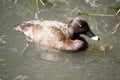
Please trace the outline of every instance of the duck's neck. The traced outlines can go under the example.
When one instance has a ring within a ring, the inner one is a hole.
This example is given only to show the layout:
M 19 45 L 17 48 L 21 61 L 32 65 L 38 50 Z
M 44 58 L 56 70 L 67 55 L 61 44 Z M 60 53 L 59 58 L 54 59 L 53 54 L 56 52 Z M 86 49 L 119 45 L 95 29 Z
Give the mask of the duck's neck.
M 68 38 L 72 40 L 72 41 L 76 40 L 80 40 L 80 41 L 84 42 L 83 48 L 85 49 L 88 48 L 88 44 L 86 40 L 78 33 L 76 33 L 72 30 L 74 29 L 69 28 L 68 34 L 69 32 L 68 37 Z
M 80 38 L 79 33 L 76 33 L 72 30 L 74 29 L 69 28 L 68 34 L 68 38 L 72 39 L 70 40 L 75 40 Z

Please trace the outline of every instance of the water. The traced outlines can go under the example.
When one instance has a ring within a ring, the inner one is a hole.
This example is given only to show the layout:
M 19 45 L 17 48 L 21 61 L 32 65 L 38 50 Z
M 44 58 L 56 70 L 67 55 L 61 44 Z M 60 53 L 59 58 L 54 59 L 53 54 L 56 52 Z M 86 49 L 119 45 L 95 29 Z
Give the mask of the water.
M 14 26 L 25 21 L 34 19 L 39 18 L 39 19 L 56 20 L 67 23 L 73 18 L 76 17 L 78 12 L 98 13 L 115 14 L 115 13 L 116 12 L 108 7 L 119 5 L 120 1 L 120 0 L 48 0 L 51 2 L 48 4 L 46 4 L 46 7 L 41 6 L 40 11 L 40 15 L 39 13 L 37 17 L 35 15 L 37 11 L 33 4 L 34 0 L 0 0 L 0 54 L 0 80 L 120 80 L 120 75 L 119 77 L 120 71 L 120 40 L 119 42 L 120 37 L 119 30 L 120 30 L 119 26 L 115 25 L 120 22 L 120 17 L 110 17 L 88 16 L 79 16 L 87 20 L 92 30 L 96 35 L 100 36 L 101 40 L 100 42 L 93 41 L 86 37 L 85 38 L 88 42 L 90 46 L 86 51 L 80 52 L 74 52 L 76 53 L 60 51 L 50 49 L 40 48 L 36 47 L 34 44 L 30 43 L 27 49 L 24 54 L 21 55 L 21 54 L 27 43 L 24 36 L 18 32 L 13 29 Z

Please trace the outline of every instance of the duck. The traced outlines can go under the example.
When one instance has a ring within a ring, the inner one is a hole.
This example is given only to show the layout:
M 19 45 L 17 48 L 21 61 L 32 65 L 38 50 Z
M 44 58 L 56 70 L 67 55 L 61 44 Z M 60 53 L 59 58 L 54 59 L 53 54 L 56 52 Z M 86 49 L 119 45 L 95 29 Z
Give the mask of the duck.
M 28 42 L 30 42 L 34 43 L 39 46 L 47 47 L 59 50 L 66 51 L 82 51 L 88 48 L 88 42 L 85 40 L 83 35 L 85 35 L 92 39 L 93 40 L 98 41 L 101 39 L 93 33 L 90 28 L 86 20 L 85 20 L 81 18 L 77 17 L 73 19 L 67 24 L 62 22 L 49 20 L 32 20 L 24 22 L 21 24 L 15 26 L 14 29 L 23 33 L 25 36 Z

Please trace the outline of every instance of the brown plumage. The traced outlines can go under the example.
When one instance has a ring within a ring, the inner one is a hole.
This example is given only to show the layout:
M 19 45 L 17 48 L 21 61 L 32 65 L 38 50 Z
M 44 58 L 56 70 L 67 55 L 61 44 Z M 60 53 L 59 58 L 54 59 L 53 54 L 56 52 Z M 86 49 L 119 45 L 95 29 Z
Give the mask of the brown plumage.
M 54 48 L 59 50 L 76 51 L 81 50 L 85 50 L 88 46 L 88 44 L 84 38 L 79 35 L 84 34 L 86 35 L 94 40 L 99 40 L 99 38 L 92 33 L 89 27 L 87 22 L 85 20 L 78 18 L 74 18 L 76 19 L 71 20 L 69 24 L 68 25 L 64 23 L 56 21 L 42 20 L 44 21 L 37 20 L 33 20 L 25 22 L 19 25 L 15 26 L 15 29 L 19 31 L 24 33 L 27 38 L 28 41 L 33 42 L 38 45 L 43 46 Z

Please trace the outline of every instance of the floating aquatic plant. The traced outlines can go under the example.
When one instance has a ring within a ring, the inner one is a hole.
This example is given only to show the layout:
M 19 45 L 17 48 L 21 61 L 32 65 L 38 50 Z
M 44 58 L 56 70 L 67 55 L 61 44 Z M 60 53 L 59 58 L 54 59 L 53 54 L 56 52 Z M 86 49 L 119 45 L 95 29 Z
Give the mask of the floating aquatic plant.
M 120 12 L 120 8 L 115 15 L 116 17 Z
M 85 13 L 79 12 L 78 15 L 91 16 L 114 16 L 116 15 L 106 14 L 97 14 L 89 13 Z
M 108 7 L 111 9 L 115 10 L 116 12 L 116 14 L 111 15 L 113 14 L 99 14 L 87 13 L 79 12 L 78 15 L 91 16 L 103 16 L 101 17 L 105 16 L 109 16 L 107 17 L 111 16 L 109 17 L 116 16 L 120 13 L 120 5 L 118 6 Z
M 111 15 L 113 14 L 99 14 L 87 13 L 78 12 L 78 17 L 79 15 L 90 16 L 99 16 L 104 17 L 102 16 L 111 17 L 117 16 L 120 12 L 120 8 L 116 13 L 116 14 Z
M 109 7 L 109 8 L 114 10 L 117 11 L 120 9 L 120 5 L 116 6 Z
M 115 31 L 117 31 L 119 26 L 120 26 L 120 21 L 119 23 L 114 26 L 116 27 L 114 27 L 112 32 L 109 34 L 113 34 L 117 32 Z
M 45 4 L 48 3 L 48 0 L 27 0 L 23 2 L 29 5 L 28 6 L 35 12 L 35 19 L 39 19 L 38 16 L 38 15 L 40 12 L 40 7 L 44 6 L 45 8 Z M 14 0 L 14 4 L 17 4 L 19 0 Z
M 120 12 L 120 5 L 116 6 L 113 6 L 108 8 L 115 10 L 116 12 L 115 16 L 117 16 Z
M 36 10 L 37 8 L 38 14 L 40 12 L 40 8 L 39 6 L 41 3 L 44 7 L 46 5 L 44 4 L 48 1 L 46 0 L 35 0 L 29 1 L 27 0 L 28 4 L 33 7 L 35 7 Z M 14 4 L 17 4 L 18 0 L 14 0 Z
M 44 7 L 45 5 L 45 1 L 47 0 L 44 0 L 44 2 L 41 0 L 36 0 L 36 7 L 38 11 L 39 12 L 40 12 L 39 3 L 41 3 Z

